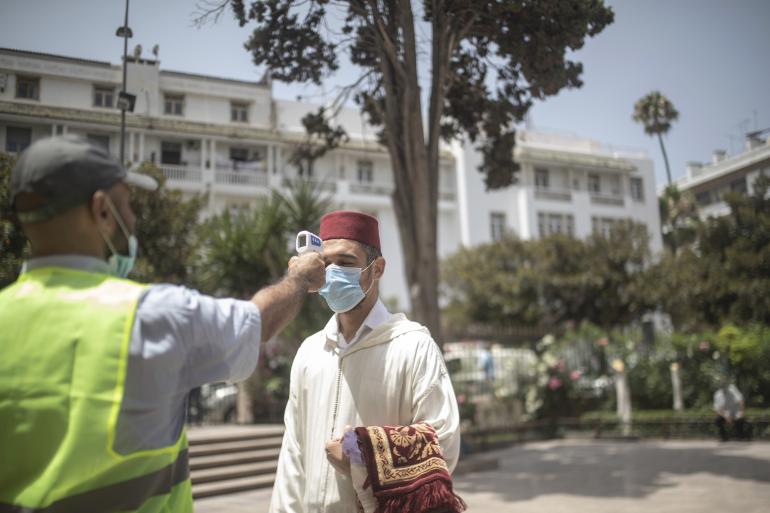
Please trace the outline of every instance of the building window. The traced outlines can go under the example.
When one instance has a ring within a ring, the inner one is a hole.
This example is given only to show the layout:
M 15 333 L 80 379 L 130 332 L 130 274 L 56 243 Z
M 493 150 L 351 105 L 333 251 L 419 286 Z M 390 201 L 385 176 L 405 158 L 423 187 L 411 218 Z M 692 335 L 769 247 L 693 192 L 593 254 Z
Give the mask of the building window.
M 249 106 L 247 103 L 239 102 L 231 102 L 231 122 L 237 122 L 248 123 L 248 116 Z
M 363 160 L 359 160 L 357 163 L 357 177 L 359 183 L 369 183 L 373 182 L 373 164 L 371 161 Z
M 734 180 L 730 183 L 730 191 L 745 194 L 748 190 L 746 181 L 745 177 L 741 177 L 741 178 Z
M 231 147 L 229 152 L 231 161 L 240 162 L 247 162 L 249 159 L 249 150 L 246 148 Z
M 8 126 L 6 130 L 6 151 L 10 153 L 19 153 L 25 150 L 31 143 L 31 129 L 28 128 Z
M 101 86 L 94 86 L 94 95 L 93 104 L 95 107 L 112 108 L 114 107 L 115 94 L 115 90 L 111 87 Z
M 613 229 L 621 220 L 619 219 L 603 217 L 598 217 L 594 216 L 592 219 L 592 231 L 594 235 L 605 237 L 609 237 Z
M 601 192 L 601 185 L 600 176 L 596 174 L 588 174 L 588 182 L 587 186 L 590 193 L 595 193 L 597 194 Z
M 535 168 L 535 184 L 536 188 L 543 189 L 549 188 L 549 172 L 547 169 L 539 168 Z
M 33 77 L 17 76 L 16 85 L 16 98 L 39 100 L 40 84 L 40 79 L 37 77 Z
M 105 151 L 109 152 L 110 146 L 110 139 L 109 135 L 103 134 L 87 134 L 87 138 L 89 142 L 104 149 Z
M 612 195 L 617 196 L 622 195 L 621 187 L 621 183 L 620 176 L 616 175 L 609 176 L 610 191 Z
M 643 184 L 642 178 L 638 177 L 631 177 L 630 180 L 630 193 L 633 200 L 638 201 L 644 201 Z
M 498 241 L 502 239 L 505 232 L 506 223 L 505 220 L 505 213 L 497 212 L 490 212 L 490 229 L 491 237 L 492 241 Z
M 173 142 L 161 142 L 161 164 L 180 165 L 182 162 L 182 147 L 181 143 Z
M 570 214 L 552 213 L 538 212 L 538 233 L 541 238 L 551 235 L 561 234 L 574 236 L 575 232 L 574 216 Z
M 712 203 L 712 197 L 710 191 L 702 191 L 695 194 L 696 201 L 699 205 L 704 206 L 708 205 Z
M 184 96 L 180 95 L 166 94 L 164 97 L 164 113 L 168 115 L 183 116 L 184 108 Z

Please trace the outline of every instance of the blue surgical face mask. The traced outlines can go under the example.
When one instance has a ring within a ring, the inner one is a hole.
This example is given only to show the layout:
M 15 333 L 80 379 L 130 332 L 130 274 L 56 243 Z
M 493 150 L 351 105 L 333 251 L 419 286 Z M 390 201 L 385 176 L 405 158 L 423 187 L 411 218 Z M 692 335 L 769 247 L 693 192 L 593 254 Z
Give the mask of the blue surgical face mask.
M 330 309 L 336 313 L 343 313 L 351 310 L 361 302 L 374 284 L 374 280 L 366 292 L 363 291 L 360 285 L 360 280 L 362 272 L 370 267 L 374 263 L 372 262 L 365 268 L 359 268 L 345 267 L 332 264 L 326 267 L 326 280 L 325 284 L 318 292 L 325 300 Z
M 120 278 L 126 278 L 134 267 L 138 251 L 138 241 L 134 234 L 129 234 L 128 230 L 122 218 L 108 196 L 106 198 L 107 203 L 120 228 L 128 243 L 128 255 L 123 255 L 117 252 L 109 238 L 102 233 L 103 238 L 112 253 L 108 260 L 108 264 L 110 268 L 110 274 Z

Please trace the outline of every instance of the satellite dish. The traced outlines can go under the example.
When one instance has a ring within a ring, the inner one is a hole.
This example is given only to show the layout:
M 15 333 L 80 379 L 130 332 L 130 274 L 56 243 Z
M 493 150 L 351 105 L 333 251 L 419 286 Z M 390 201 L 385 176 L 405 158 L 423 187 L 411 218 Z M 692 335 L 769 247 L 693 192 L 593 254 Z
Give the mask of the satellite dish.
M 152 49 L 152 52 L 155 58 L 157 59 L 159 54 L 159 44 L 155 44 Z

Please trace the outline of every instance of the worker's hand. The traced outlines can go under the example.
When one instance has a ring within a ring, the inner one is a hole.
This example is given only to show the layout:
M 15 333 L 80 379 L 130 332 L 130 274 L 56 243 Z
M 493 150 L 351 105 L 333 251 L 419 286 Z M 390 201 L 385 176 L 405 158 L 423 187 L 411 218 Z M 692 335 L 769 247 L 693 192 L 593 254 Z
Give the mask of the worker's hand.
M 350 475 L 351 470 L 350 469 L 351 466 L 349 458 L 344 453 L 342 449 L 342 438 L 337 438 L 326 443 L 326 447 L 325 447 L 327 459 L 332 466 L 339 472 L 346 475 Z
M 289 262 L 288 275 L 302 278 L 307 284 L 308 292 L 316 292 L 325 284 L 325 264 L 323 259 L 319 253 L 315 252 L 308 252 L 301 255 L 292 257 Z

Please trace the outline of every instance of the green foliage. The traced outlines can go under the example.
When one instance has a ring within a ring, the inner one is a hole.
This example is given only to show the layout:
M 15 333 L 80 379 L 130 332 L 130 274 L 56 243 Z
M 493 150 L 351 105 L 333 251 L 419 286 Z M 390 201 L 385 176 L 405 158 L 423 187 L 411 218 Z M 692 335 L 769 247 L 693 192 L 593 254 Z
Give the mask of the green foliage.
M 177 284 L 187 284 L 190 280 L 190 267 L 197 239 L 196 234 L 200 214 L 207 197 L 198 195 L 186 200 L 180 191 L 171 190 L 166 187 L 166 180 L 161 170 L 152 164 L 146 162 L 138 171 L 152 177 L 160 184 L 156 191 L 145 191 L 137 188 L 132 192 L 131 205 L 137 219 L 136 232 L 140 247 L 140 254 L 131 278 L 144 282 L 165 282 Z
M 10 177 L 15 161 L 14 157 L 4 153 L 0 153 L 0 288 L 4 287 L 16 280 L 23 261 L 29 255 L 29 246 L 26 238 L 21 230 L 21 226 L 14 214 L 10 205 Z
M 670 129 L 673 121 L 678 119 L 679 113 L 668 99 L 658 91 L 653 91 L 636 102 L 634 106 L 633 120 L 644 125 L 645 134 L 651 135 L 666 134 Z
M 748 404 L 755 405 L 770 405 L 770 327 L 761 325 L 752 325 L 742 328 L 728 324 L 721 328 L 714 339 L 715 346 L 728 364 L 729 372 L 744 395 Z
M 258 290 L 283 275 L 289 258 L 287 220 L 282 207 L 283 203 L 276 194 L 264 199 L 253 208 L 244 208 L 232 212 L 227 210 L 206 220 L 200 228 L 200 248 L 195 261 L 196 281 L 199 288 L 208 294 L 248 299 Z
M 320 228 L 320 218 L 327 212 L 334 210 L 335 206 L 330 196 L 324 195 L 312 181 L 300 179 L 295 181 L 290 189 L 289 194 L 277 193 L 282 201 L 287 217 L 287 225 L 291 235 L 303 230 L 308 230 L 317 234 Z
M 617 226 L 607 238 L 597 236 L 584 240 L 563 236 L 554 236 L 532 241 L 523 241 L 509 237 L 497 242 L 472 248 L 464 248 L 444 262 L 442 271 L 448 303 L 445 312 L 448 326 L 453 327 L 476 323 L 503 327 L 513 325 L 536 325 L 554 327 L 569 321 L 579 322 L 585 320 L 606 327 L 624 324 L 638 318 L 653 306 L 648 299 L 645 271 L 649 261 L 648 238 L 644 226 L 625 223 Z
M 613 21 L 613 11 L 597 0 L 484 2 L 454 1 L 444 2 L 436 8 L 430 3 L 411 3 L 389 4 L 353 2 L 334 4 L 323 1 L 302 5 L 286 0 L 255 1 L 231 0 L 233 11 L 241 26 L 254 22 L 255 28 L 245 47 L 252 53 L 254 64 L 267 66 L 272 78 L 286 82 L 312 82 L 317 84 L 337 70 L 344 52 L 369 80 L 356 82 L 354 98 L 376 124 L 382 124 L 382 140 L 395 140 L 395 132 L 401 129 L 385 104 L 399 96 L 418 79 L 413 65 L 419 52 L 432 54 L 434 85 L 431 90 L 433 108 L 441 108 L 445 114 L 428 121 L 441 125 L 430 128 L 449 139 L 466 131 L 474 141 L 482 132 L 485 159 L 481 169 L 486 174 L 488 187 L 509 185 L 517 168 L 512 160 L 513 122 L 522 120 L 534 100 L 557 94 L 561 89 L 581 87 L 582 65 L 567 59 L 568 52 L 579 49 L 586 38 L 595 36 Z M 429 43 L 421 46 L 414 36 L 419 27 L 415 17 L 420 15 L 430 28 Z M 341 31 L 325 30 L 326 26 L 337 24 L 339 19 L 343 19 Z M 399 116 L 422 116 L 419 109 Z
M 679 248 L 690 246 L 695 243 L 699 221 L 697 204 L 693 195 L 690 191 L 682 192 L 674 185 L 669 185 L 659 198 L 659 208 L 661 220 L 661 226 L 664 244 L 671 252 L 676 253 Z
M 301 121 L 305 129 L 306 136 L 305 140 L 295 145 L 289 157 L 289 163 L 296 167 L 300 176 L 312 177 L 315 161 L 349 139 L 344 129 L 340 126 L 332 127 L 329 122 L 325 107 L 321 107 L 314 113 L 310 113 L 303 117 Z
M 632 414 L 632 422 L 652 422 L 656 421 L 697 419 L 705 417 L 712 420 L 714 412 L 710 407 L 683 410 L 677 413 L 669 409 L 636 410 Z M 604 411 L 592 411 L 581 416 L 581 420 L 589 422 L 596 421 L 612 422 L 618 420 L 614 412 Z M 770 409 L 766 408 L 746 408 L 746 414 L 747 418 L 760 417 L 766 417 L 770 416 Z
M 663 310 L 670 313 L 675 327 L 690 331 L 706 328 L 714 329 L 726 323 L 734 323 L 740 326 L 755 323 L 770 325 L 770 199 L 767 195 L 770 178 L 760 177 L 756 180 L 752 195 L 729 194 L 726 199 L 731 209 L 730 215 L 710 219 L 697 225 L 697 243 L 692 247 L 681 248 L 676 255 L 665 254 L 651 276 L 650 282 L 656 290 L 653 295 Z

